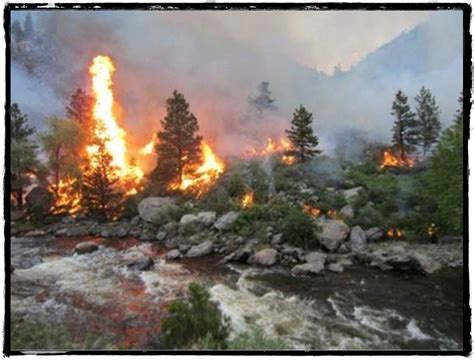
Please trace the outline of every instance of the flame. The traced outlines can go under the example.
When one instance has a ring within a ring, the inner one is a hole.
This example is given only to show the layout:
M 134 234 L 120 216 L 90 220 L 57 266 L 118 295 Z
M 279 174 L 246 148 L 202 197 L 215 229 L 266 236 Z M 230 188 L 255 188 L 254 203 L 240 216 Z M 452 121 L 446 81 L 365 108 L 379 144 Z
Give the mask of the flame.
M 112 165 L 117 168 L 117 175 L 120 179 L 123 185 L 127 184 L 128 194 L 136 193 L 138 185 L 143 176 L 143 172 L 138 166 L 131 164 L 127 158 L 127 150 L 125 138 L 126 133 L 123 129 L 119 127 L 113 113 L 114 98 L 112 88 L 112 74 L 116 70 L 110 58 L 106 56 L 99 55 L 94 58 L 89 70 L 92 77 L 92 88 L 95 99 L 95 104 L 93 110 L 94 118 L 96 122 L 94 130 L 95 136 L 104 141 L 107 150 L 112 157 Z M 89 156 L 98 150 L 96 146 L 88 146 L 86 149 Z
M 156 133 L 154 133 L 151 141 L 143 147 L 140 149 L 139 153 L 142 155 L 148 155 L 152 154 L 153 151 L 157 142 L 157 137 Z
M 303 204 L 303 212 L 309 215 L 314 217 L 318 217 L 321 213 L 321 209 L 314 207 L 310 206 L 312 205 L 305 204 L 304 206 Z
M 170 184 L 170 189 L 184 191 L 188 190 L 194 193 L 199 197 L 210 189 L 215 183 L 219 177 L 224 171 L 225 167 L 223 162 L 217 157 L 210 146 L 204 141 L 201 142 L 202 161 L 201 165 L 193 172 L 187 173 L 184 174 L 181 179 Z
M 387 231 L 387 236 L 391 238 L 401 238 L 404 236 L 403 231 L 397 228 L 395 228 L 390 227 Z
M 327 213 L 327 217 L 333 219 L 342 219 L 342 218 L 338 211 L 336 210 L 328 210 Z
M 240 203 L 243 209 L 244 208 L 249 208 L 253 207 L 255 201 L 254 198 L 255 195 L 253 190 L 248 192 L 242 197 L 242 198 Z
M 55 191 L 51 185 L 47 188 L 56 195 L 55 204 L 51 207 L 50 212 L 53 214 L 59 214 L 63 212 L 66 212 L 72 215 L 78 212 L 80 209 L 81 194 L 75 191 L 75 187 L 76 180 L 67 178 L 64 180 L 62 179 L 60 180 L 56 190 Z
M 281 159 L 282 163 L 286 165 L 291 165 L 296 163 L 296 157 L 292 155 L 283 155 Z
M 385 150 L 383 153 L 382 165 L 381 163 L 380 167 L 381 169 L 389 167 L 400 168 L 412 168 L 415 164 L 415 159 L 411 157 L 406 156 L 403 160 L 400 155 L 395 154 L 389 150 Z
M 276 141 L 269 136 L 266 140 L 266 146 L 260 149 L 255 148 L 251 148 L 247 151 L 248 155 L 262 157 L 271 155 L 277 153 L 287 151 L 291 149 L 291 145 L 286 139 L 282 138 L 280 140 Z

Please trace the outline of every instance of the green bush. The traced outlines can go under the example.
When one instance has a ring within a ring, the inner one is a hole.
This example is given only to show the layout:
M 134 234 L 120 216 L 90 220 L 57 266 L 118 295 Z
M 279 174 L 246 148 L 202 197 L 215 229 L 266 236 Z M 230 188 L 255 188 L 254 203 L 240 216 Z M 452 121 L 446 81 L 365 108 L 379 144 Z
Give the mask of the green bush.
M 189 286 L 189 293 L 187 299 L 174 301 L 169 308 L 169 316 L 164 319 L 162 324 L 161 341 L 166 348 L 192 348 L 201 338 L 210 337 L 218 348 L 225 347 L 225 342 L 229 332 L 229 324 L 228 319 L 223 316 L 216 303 L 211 301 L 209 292 L 204 286 L 194 283 Z
M 262 329 L 258 327 L 254 326 L 250 332 L 246 332 L 238 335 L 232 340 L 228 342 L 227 348 L 233 350 L 275 350 L 288 349 L 288 347 L 282 339 L 278 338 L 273 338 L 266 336 Z
M 61 325 L 52 325 L 38 320 L 36 321 L 27 321 L 17 320 L 13 319 L 11 326 L 11 348 L 14 350 L 50 350 L 69 349 L 73 348 L 73 344 L 71 336 L 66 327 Z
M 241 174 L 236 172 L 231 175 L 228 180 L 226 186 L 229 196 L 233 198 L 238 197 L 244 194 L 247 188 L 247 186 L 243 179 L 242 175 Z
M 316 248 L 318 244 L 315 233 L 315 226 L 311 217 L 304 213 L 300 210 L 292 208 L 288 213 L 280 229 L 283 235 L 283 238 L 291 244 L 298 247 L 309 248 Z

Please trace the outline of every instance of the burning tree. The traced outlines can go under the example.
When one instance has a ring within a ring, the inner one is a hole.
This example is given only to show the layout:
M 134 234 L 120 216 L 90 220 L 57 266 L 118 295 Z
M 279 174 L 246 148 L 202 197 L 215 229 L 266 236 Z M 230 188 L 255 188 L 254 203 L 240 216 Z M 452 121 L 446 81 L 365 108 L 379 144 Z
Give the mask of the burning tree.
M 70 100 L 70 104 L 66 108 L 66 113 L 68 118 L 78 121 L 82 125 L 87 129 L 90 129 L 92 126 L 93 120 L 94 98 L 86 93 L 79 87 L 72 95 Z
M 28 116 L 22 113 L 17 104 L 13 104 L 10 108 L 11 144 L 11 187 L 12 195 L 19 209 L 23 209 L 23 195 L 25 188 L 31 185 L 32 177 L 35 173 L 39 163 L 37 159 L 37 147 L 30 137 L 35 133 L 35 130 L 27 125 Z
M 83 175 L 81 204 L 85 209 L 89 215 L 96 217 L 100 220 L 104 220 L 116 217 L 120 209 L 122 197 L 123 195 L 117 186 L 120 179 L 118 175 L 118 167 L 114 166 L 112 156 L 107 149 L 105 140 L 98 137 L 96 137 L 92 145 L 94 149 L 87 161 Z
M 417 115 L 417 122 L 419 142 L 423 150 L 423 154 L 425 154 L 429 151 L 433 144 L 437 142 L 441 128 L 441 124 L 439 119 L 440 111 L 436 103 L 435 97 L 431 93 L 429 89 L 422 87 L 419 94 L 414 98 L 417 103 L 416 111 Z
M 395 122 L 392 129 L 393 133 L 392 142 L 396 152 L 399 153 L 402 163 L 407 163 L 408 155 L 414 151 L 415 147 L 418 143 L 415 114 L 411 112 L 407 97 L 400 89 L 396 95 L 395 99 L 392 106 L 392 110 L 391 114 L 395 117 Z
M 291 129 L 285 131 L 292 145 L 293 152 L 297 154 L 301 161 L 311 158 L 322 151 L 315 149 L 319 143 L 318 137 L 314 135 L 312 124 L 312 113 L 309 112 L 301 105 L 295 112 L 293 117 Z
M 169 183 L 170 181 L 182 183 L 186 173 L 192 173 L 197 169 L 202 156 L 200 146 L 202 141 L 202 137 L 196 134 L 199 130 L 198 122 L 195 116 L 189 110 L 189 105 L 182 94 L 175 90 L 172 97 L 168 98 L 166 102 L 167 114 L 161 122 L 162 130 L 157 133 L 158 142 L 155 148 L 158 156 L 157 162 L 157 166 L 154 171 L 154 178 L 161 182 Z

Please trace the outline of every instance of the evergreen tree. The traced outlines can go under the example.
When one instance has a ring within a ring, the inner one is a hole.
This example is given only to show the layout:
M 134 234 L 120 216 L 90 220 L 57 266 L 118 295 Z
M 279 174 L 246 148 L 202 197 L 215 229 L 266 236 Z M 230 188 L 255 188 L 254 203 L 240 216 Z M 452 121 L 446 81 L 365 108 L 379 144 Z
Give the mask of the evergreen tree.
M 436 148 L 433 153 L 431 160 L 432 165 L 427 177 L 428 181 L 428 191 L 435 200 L 437 204 L 437 222 L 447 231 L 462 233 L 463 229 L 463 171 L 464 167 L 463 142 L 463 131 L 464 126 L 462 104 L 463 100 L 461 95 L 459 100 L 462 106 L 455 116 L 454 123 L 448 128 L 443 131 Z
M 116 217 L 119 213 L 122 199 L 122 194 L 117 188 L 117 183 L 120 179 L 115 173 L 117 169 L 112 163 L 112 157 L 106 148 L 104 139 L 95 138 L 93 145 L 96 149 L 94 153 L 89 158 L 83 174 L 82 191 L 82 197 L 81 201 L 82 205 L 87 211 L 89 215 L 93 216 L 102 221 Z
M 410 109 L 407 96 L 400 90 L 396 94 L 395 100 L 392 106 L 392 110 L 391 114 L 395 116 L 395 121 L 393 129 L 392 127 L 393 135 L 392 142 L 394 147 L 400 154 L 401 159 L 406 161 L 406 156 L 410 153 L 414 151 L 415 147 L 418 143 L 417 131 L 416 128 L 417 124 L 414 113 Z
M 318 137 L 314 135 L 312 124 L 312 113 L 308 112 L 302 105 L 294 112 L 291 129 L 285 130 L 293 148 L 302 162 L 306 159 L 311 158 L 322 151 L 315 149 L 319 143 Z
M 80 88 L 78 88 L 70 98 L 70 104 L 66 108 L 66 114 L 69 119 L 74 119 L 87 128 L 91 127 L 93 118 L 94 99 Z
M 23 206 L 23 195 L 25 188 L 32 184 L 31 176 L 34 175 L 39 165 L 37 158 L 37 146 L 30 138 L 36 131 L 27 125 L 28 119 L 27 115 L 22 113 L 17 104 L 13 104 L 10 108 L 11 151 L 11 192 L 16 204 L 20 210 Z
M 441 128 L 441 124 L 439 119 L 440 111 L 436 103 L 435 97 L 431 93 L 429 89 L 422 87 L 419 94 L 414 98 L 417 103 L 416 111 L 417 113 L 417 123 L 419 143 L 423 150 L 423 154 L 427 154 L 433 144 L 437 142 Z
M 162 130 L 158 132 L 158 143 L 156 147 L 156 151 L 158 156 L 157 163 L 154 173 L 155 179 L 163 182 L 167 182 L 171 180 L 182 180 L 185 172 L 192 172 L 201 159 L 200 145 L 203 137 L 196 135 L 199 129 L 197 118 L 189 111 L 189 105 L 186 101 L 183 95 L 175 90 L 172 97 L 166 100 L 167 113 L 165 117 L 161 122 Z
M 30 12 L 28 12 L 25 19 L 23 29 L 24 29 L 25 37 L 28 39 L 32 40 L 34 36 L 34 29 L 32 16 Z
M 11 28 L 11 35 L 14 41 L 18 43 L 24 40 L 25 40 L 25 32 L 21 24 L 18 20 L 16 20 L 12 23 Z
M 267 110 L 276 110 L 277 108 L 274 103 L 276 101 L 271 96 L 272 92 L 268 89 L 269 87 L 269 82 L 264 81 L 259 84 L 258 89 L 259 94 L 255 97 L 249 99 L 250 104 L 256 108 L 260 113 Z

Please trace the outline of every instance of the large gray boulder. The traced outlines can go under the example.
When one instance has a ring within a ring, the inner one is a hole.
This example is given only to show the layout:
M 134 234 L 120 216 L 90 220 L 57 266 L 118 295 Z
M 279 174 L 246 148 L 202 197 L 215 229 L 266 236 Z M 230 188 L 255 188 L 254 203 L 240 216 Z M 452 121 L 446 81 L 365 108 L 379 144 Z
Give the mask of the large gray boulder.
M 240 212 L 231 211 L 220 217 L 214 224 L 214 228 L 218 229 L 220 231 L 225 231 L 231 228 L 235 221 L 236 221 L 240 214 Z
M 252 255 L 248 260 L 248 263 L 261 266 L 271 266 L 275 264 L 277 262 L 278 258 L 278 251 L 272 248 L 268 248 L 261 250 Z
M 355 198 L 363 189 L 363 187 L 359 186 L 360 187 L 356 187 L 349 189 L 341 191 L 341 193 L 347 202 L 349 202 L 355 199 Z
M 350 229 L 342 220 L 319 220 L 317 224 L 321 227 L 321 231 L 318 234 L 319 243 L 325 248 L 329 251 L 333 252 L 337 250 L 347 237 L 349 233 Z
M 187 257 L 199 257 L 208 255 L 212 253 L 213 251 L 213 243 L 210 241 L 206 241 L 198 245 L 193 246 L 187 251 L 186 256 Z
M 178 249 L 174 249 L 166 253 L 166 259 L 172 260 L 183 257 Z
M 363 229 L 359 226 L 355 226 L 351 231 L 350 238 L 350 242 L 352 251 L 357 253 L 365 250 L 367 246 L 367 240 L 366 235 Z
M 370 241 L 376 241 L 381 240 L 384 234 L 382 229 L 377 227 L 374 227 L 369 229 L 365 232 L 367 240 Z
M 204 227 L 209 227 L 215 222 L 216 218 L 216 212 L 202 212 L 197 214 L 191 214 L 183 215 L 179 223 L 179 230 L 181 234 L 185 234 L 194 233 L 201 231 Z
M 327 254 L 320 252 L 318 252 L 314 251 L 316 252 L 311 252 L 305 255 L 305 259 L 307 263 L 319 262 L 323 264 L 324 265 L 326 261 L 327 257 Z
M 176 203 L 176 199 L 169 197 L 149 197 L 151 198 L 146 198 L 141 201 L 138 206 L 138 211 L 140 218 L 146 221 L 157 225 L 161 225 L 169 222 L 173 220 L 173 215 L 177 212 L 178 208 L 175 203 Z
M 324 263 L 317 261 L 316 262 L 306 263 L 299 265 L 294 266 L 291 270 L 292 274 L 297 275 L 304 275 L 308 274 L 315 275 L 319 275 L 323 273 L 324 271 Z

